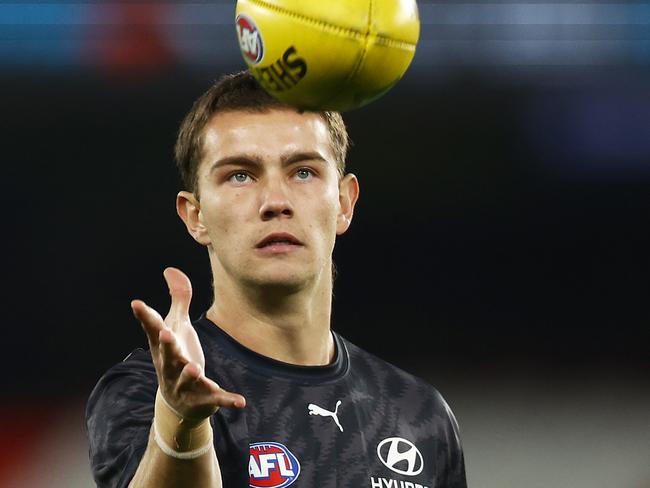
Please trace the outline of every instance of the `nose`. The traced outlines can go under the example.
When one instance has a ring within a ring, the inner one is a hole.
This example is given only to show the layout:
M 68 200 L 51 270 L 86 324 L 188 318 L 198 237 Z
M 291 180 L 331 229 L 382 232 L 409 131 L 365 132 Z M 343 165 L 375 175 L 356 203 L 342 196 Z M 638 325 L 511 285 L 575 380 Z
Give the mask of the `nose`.
M 259 212 L 262 220 L 267 221 L 279 217 L 292 217 L 294 213 L 294 209 L 288 194 L 285 182 L 272 180 L 267 182 L 264 188 Z

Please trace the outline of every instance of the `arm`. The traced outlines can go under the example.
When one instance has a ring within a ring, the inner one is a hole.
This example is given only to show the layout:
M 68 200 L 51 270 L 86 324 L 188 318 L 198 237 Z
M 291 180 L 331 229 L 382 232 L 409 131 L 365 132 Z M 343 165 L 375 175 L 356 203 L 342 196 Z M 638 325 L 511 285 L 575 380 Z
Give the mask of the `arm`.
M 225 391 L 204 375 L 205 361 L 200 343 L 189 318 L 189 307 L 192 293 L 190 280 L 178 269 L 168 268 L 164 273 L 171 296 L 171 308 L 165 319 L 142 301 L 134 300 L 131 305 L 135 316 L 140 321 L 148 339 L 159 386 L 156 398 L 153 422 L 146 450 L 129 488 L 203 487 L 222 488 L 220 470 L 212 439 L 212 430 L 208 419 L 221 407 L 245 407 L 245 400 L 242 396 Z
M 446 429 L 447 459 L 446 474 L 445 476 L 446 482 L 442 485 L 449 488 L 467 488 L 465 464 L 458 423 L 451 409 L 445 400 L 437 393 L 446 412 L 448 425 Z

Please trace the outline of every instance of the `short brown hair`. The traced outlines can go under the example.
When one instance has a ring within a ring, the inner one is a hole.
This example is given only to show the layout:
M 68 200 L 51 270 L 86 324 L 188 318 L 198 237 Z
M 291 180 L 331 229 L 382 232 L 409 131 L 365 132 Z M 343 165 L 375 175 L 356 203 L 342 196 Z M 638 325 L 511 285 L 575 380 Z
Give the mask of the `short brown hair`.
M 203 136 L 205 126 L 216 113 L 237 110 L 257 112 L 266 112 L 273 109 L 295 108 L 274 98 L 263 89 L 247 70 L 237 73 L 225 75 L 218 80 L 200 97 L 196 100 L 192 108 L 181 124 L 175 147 L 175 159 L 184 187 L 198 195 L 198 170 L 203 154 Z M 339 112 L 323 111 L 318 113 L 325 120 L 330 136 L 334 155 L 336 160 L 339 177 L 345 174 L 345 160 L 350 143 L 344 122 Z

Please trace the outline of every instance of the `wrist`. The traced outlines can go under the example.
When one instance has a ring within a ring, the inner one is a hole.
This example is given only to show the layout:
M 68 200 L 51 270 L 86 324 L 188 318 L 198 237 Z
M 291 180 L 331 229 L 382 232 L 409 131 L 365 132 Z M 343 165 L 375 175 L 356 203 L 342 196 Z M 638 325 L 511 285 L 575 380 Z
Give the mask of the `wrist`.
M 180 459 L 192 459 L 207 453 L 212 447 L 212 430 L 208 418 L 201 419 L 186 417 L 181 414 L 166 401 L 158 389 L 156 397 L 153 424 L 153 436 L 159 448 L 167 455 Z

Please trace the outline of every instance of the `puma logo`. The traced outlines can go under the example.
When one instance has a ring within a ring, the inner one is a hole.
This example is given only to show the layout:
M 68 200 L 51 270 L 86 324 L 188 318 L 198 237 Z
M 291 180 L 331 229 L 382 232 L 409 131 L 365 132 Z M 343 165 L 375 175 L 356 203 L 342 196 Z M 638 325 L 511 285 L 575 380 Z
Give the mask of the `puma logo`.
M 337 413 L 338 409 L 341 404 L 341 400 L 338 400 L 335 408 L 334 412 L 329 411 L 317 405 L 313 404 L 309 404 L 308 407 L 309 415 L 317 415 L 325 417 L 332 417 L 337 425 L 341 432 L 343 432 L 343 429 L 338 419 Z

